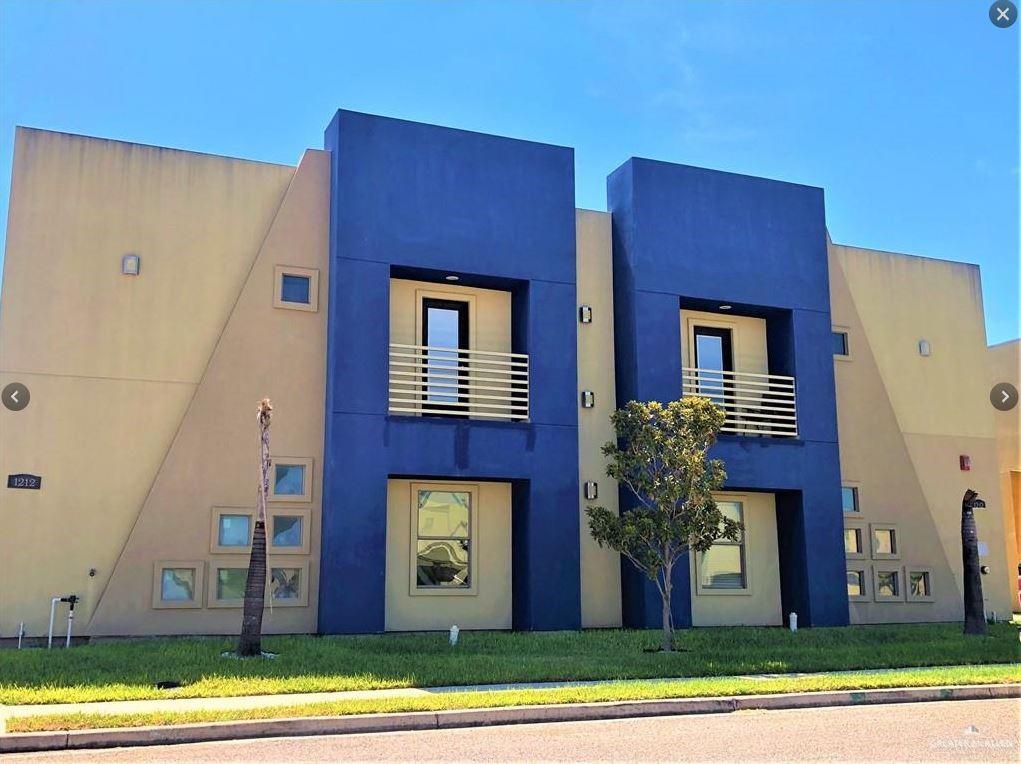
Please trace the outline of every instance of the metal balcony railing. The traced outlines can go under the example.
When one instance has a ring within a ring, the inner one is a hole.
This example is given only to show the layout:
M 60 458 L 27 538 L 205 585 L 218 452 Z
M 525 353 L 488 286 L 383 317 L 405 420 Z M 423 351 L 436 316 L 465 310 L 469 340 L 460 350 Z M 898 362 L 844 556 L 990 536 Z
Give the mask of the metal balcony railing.
M 529 359 L 527 354 L 391 343 L 389 347 L 389 412 L 394 413 L 433 416 L 513 420 L 518 421 L 527 420 L 529 413 Z
M 795 381 L 793 377 L 773 374 L 763 374 L 692 368 L 682 368 L 682 395 L 700 395 L 714 400 L 725 409 L 727 418 L 721 432 L 748 435 L 797 437 L 797 423 Z

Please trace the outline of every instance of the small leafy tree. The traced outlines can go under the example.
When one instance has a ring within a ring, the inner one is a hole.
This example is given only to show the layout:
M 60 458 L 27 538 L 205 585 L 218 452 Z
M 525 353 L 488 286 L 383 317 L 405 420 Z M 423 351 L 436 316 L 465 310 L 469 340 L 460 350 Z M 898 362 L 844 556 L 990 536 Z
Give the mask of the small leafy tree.
M 618 442 L 605 444 L 601 452 L 610 459 L 606 473 L 628 488 L 638 505 L 618 515 L 601 506 L 588 506 L 587 513 L 592 537 L 601 545 L 619 552 L 654 582 L 662 599 L 663 651 L 671 651 L 674 646 L 674 628 L 671 605 L 673 572 L 679 558 L 689 551 L 704 552 L 719 538 L 737 540 L 742 524 L 722 515 L 711 494 L 722 487 L 726 477 L 722 460 L 709 460 L 707 455 L 725 421 L 725 410 L 706 397 L 690 396 L 666 404 L 631 401 L 611 416 Z
M 266 508 L 269 489 L 270 465 L 269 431 L 273 409 L 270 399 L 264 398 L 258 403 L 257 418 L 260 434 L 260 480 L 258 494 L 258 508 L 253 537 L 244 598 L 242 624 L 237 653 L 241 657 L 261 656 L 261 632 L 265 599 L 267 568 L 266 525 Z

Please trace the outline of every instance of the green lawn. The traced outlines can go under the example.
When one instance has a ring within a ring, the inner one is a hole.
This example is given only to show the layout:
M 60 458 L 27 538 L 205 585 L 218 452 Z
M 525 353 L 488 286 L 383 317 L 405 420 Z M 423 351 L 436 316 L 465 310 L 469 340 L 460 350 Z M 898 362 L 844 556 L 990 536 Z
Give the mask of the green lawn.
M 725 677 L 634 684 L 612 683 L 554 689 L 442 693 L 427 697 L 370 699 L 294 705 L 270 708 L 117 714 L 74 713 L 8 719 L 7 732 L 30 732 L 181 724 L 252 719 L 263 719 L 485 708 L 545 704 L 647 700 L 668 698 L 715 697 L 780 693 L 972 684 L 995 684 L 1021 681 L 1021 666 L 969 666 L 963 667 L 894 670 L 888 673 L 824 675 L 760 680 Z
M 537 681 L 691 677 L 1017 662 L 1020 657 L 1017 626 L 1002 623 L 991 626 L 989 638 L 965 638 L 957 624 L 804 629 L 796 634 L 777 628 L 714 628 L 683 631 L 678 641 L 688 651 L 671 654 L 644 652 L 660 643 L 657 631 L 600 630 L 581 632 L 533 633 L 488 632 L 462 633 L 460 645 L 451 649 L 444 633 L 334 637 L 291 636 L 265 638 L 263 648 L 278 653 L 278 658 L 240 661 L 219 656 L 234 644 L 227 638 L 177 638 L 128 640 L 88 645 L 68 650 L 0 650 L 0 704 L 27 704 L 182 697 L 201 697 Z M 159 690 L 155 684 L 166 680 L 182 683 L 176 690 Z

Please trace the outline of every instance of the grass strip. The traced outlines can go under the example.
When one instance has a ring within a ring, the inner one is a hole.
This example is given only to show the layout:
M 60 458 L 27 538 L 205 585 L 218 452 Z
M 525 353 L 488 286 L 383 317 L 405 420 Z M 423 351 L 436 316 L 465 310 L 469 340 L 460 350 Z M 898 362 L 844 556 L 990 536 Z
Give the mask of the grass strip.
M 951 667 L 901 670 L 878 674 L 862 673 L 767 679 L 724 677 L 641 683 L 608 683 L 581 687 L 483 692 L 450 692 L 423 697 L 367 699 L 263 708 L 176 712 L 154 712 L 123 714 L 76 713 L 12 718 L 8 720 L 8 732 L 54 731 L 172 725 L 205 722 L 421 711 L 433 711 L 514 706 L 706 697 L 824 691 L 982 684 L 1021 683 L 1021 666 L 959 666 Z
M 450 648 L 446 634 L 394 634 L 355 636 L 274 636 L 264 639 L 264 648 L 279 655 L 274 660 L 233 660 L 220 657 L 234 643 L 227 637 L 129 639 L 94 643 L 68 650 L 0 650 L 0 704 L 42 704 L 188 697 L 192 698 L 549 681 L 598 681 L 836 671 L 1018 662 L 1020 655 L 1017 626 L 1005 623 L 991 625 L 989 638 L 964 637 L 958 623 L 803 629 L 794 634 L 782 628 L 724 627 L 685 630 L 678 635 L 682 652 L 667 654 L 652 652 L 659 645 L 659 631 L 612 629 L 575 632 L 462 632 L 460 645 Z M 173 689 L 159 689 L 156 684 L 167 681 L 181 685 Z

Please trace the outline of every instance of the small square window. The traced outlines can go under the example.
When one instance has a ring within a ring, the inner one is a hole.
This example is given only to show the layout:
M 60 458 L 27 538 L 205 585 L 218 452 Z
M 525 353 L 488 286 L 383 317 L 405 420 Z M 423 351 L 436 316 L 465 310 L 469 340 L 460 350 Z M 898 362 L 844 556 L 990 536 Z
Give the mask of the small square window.
M 277 547 L 301 547 L 303 536 L 303 520 L 302 516 L 286 515 L 275 515 L 272 519 L 272 546 Z
M 272 458 L 270 476 L 270 500 L 282 502 L 311 502 L 311 495 L 312 459 L 280 456 Z
M 860 597 L 865 596 L 866 592 L 865 585 L 865 576 L 864 571 L 858 570 L 849 570 L 847 573 L 847 593 L 849 597 Z
M 318 311 L 318 270 L 291 266 L 277 266 L 275 270 L 274 287 L 274 307 L 313 312 Z
M 860 512 L 858 496 L 858 488 L 850 486 L 842 486 L 841 492 L 843 513 L 855 513 Z
M 900 555 L 899 538 L 896 526 L 885 524 L 871 524 L 871 551 L 874 559 L 899 559 Z
M 857 528 L 844 528 L 844 535 L 845 553 L 858 555 L 862 553 L 861 533 L 861 529 Z
M 910 602 L 930 602 L 934 601 L 932 582 L 932 573 L 930 569 L 924 568 L 907 568 L 907 584 L 906 599 Z
M 244 599 L 248 573 L 247 568 L 217 568 L 215 599 L 219 601 L 238 601 Z
M 204 564 L 199 561 L 159 561 L 154 564 L 152 603 L 153 608 L 202 608 L 202 593 Z
M 833 355 L 840 357 L 849 357 L 849 347 L 848 332 L 835 330 L 832 333 Z
M 274 606 L 307 606 L 307 591 L 305 585 L 307 567 L 281 567 L 272 567 L 269 578 L 269 595 Z
M 220 514 L 218 531 L 217 544 L 222 547 L 248 547 L 251 542 L 251 516 L 246 514 Z
M 892 601 L 904 602 L 903 579 L 900 569 L 883 568 L 878 566 L 874 570 L 873 590 L 875 602 Z
M 306 276 L 294 275 L 285 273 L 282 277 L 281 292 L 281 300 L 285 302 L 296 303 L 307 305 L 310 301 L 310 278 Z

